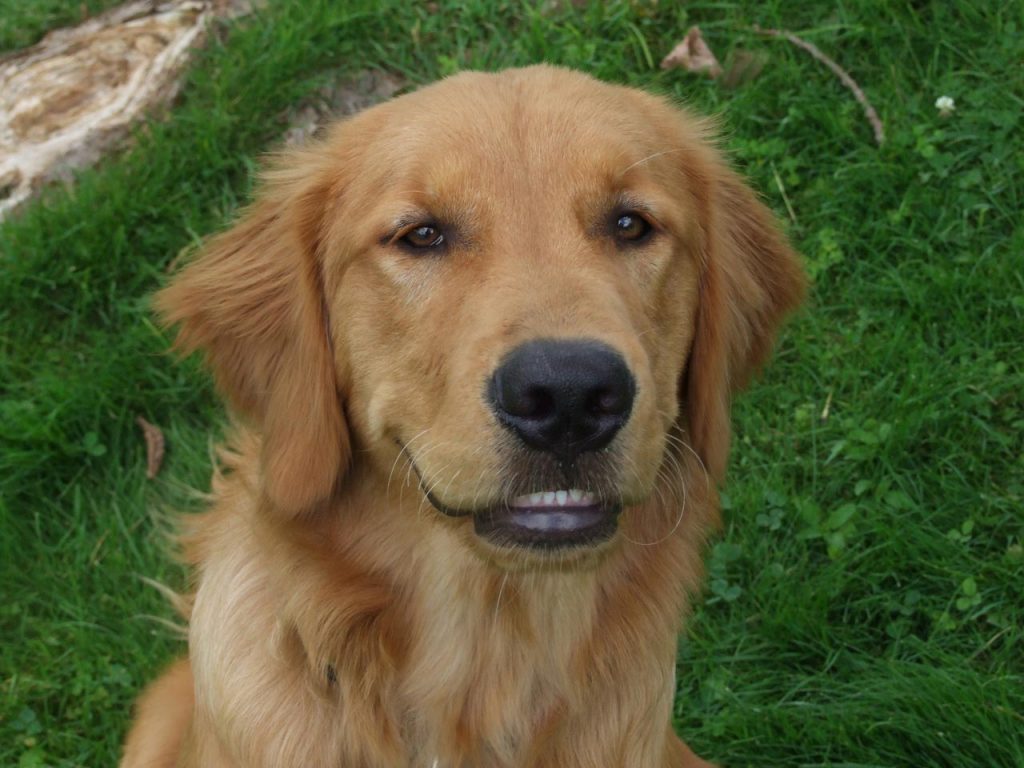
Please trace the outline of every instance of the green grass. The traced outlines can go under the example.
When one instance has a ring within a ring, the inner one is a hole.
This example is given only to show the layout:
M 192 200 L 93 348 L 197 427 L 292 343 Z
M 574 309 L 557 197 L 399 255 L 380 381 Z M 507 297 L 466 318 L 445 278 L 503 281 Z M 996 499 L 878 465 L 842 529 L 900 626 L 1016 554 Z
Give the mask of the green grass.
M 55 189 L 0 231 L 0 765 L 109 765 L 115 760 L 134 694 L 182 645 L 166 624 L 173 611 L 140 577 L 184 583 L 163 547 L 168 510 L 196 507 L 188 488 L 208 485 L 210 436 L 223 418 L 207 378 L 194 364 L 176 365 L 149 317 L 146 300 L 179 250 L 221 225 L 246 197 L 257 157 L 281 135 L 286 107 L 316 88 L 327 68 L 390 67 L 419 84 L 464 67 L 498 68 L 545 60 L 674 95 L 723 118 L 730 152 L 782 218 L 788 220 L 780 182 L 796 216 L 789 229 L 816 279 L 808 307 L 790 326 L 768 373 L 738 403 L 724 537 L 711 551 L 709 591 L 681 643 L 678 721 L 693 748 L 733 766 L 955 767 L 1024 765 L 1024 265 L 1022 114 L 1024 110 L 1024 4 L 987 2 L 887 4 L 856 0 L 833 4 L 612 2 L 587 6 L 487 2 L 443 3 L 437 13 L 396 2 L 391 9 L 315 0 L 279 0 L 213 43 L 199 58 L 169 119 L 140 132 L 132 151 L 82 175 L 73 194 Z M 721 57 L 740 48 L 769 56 L 761 77 L 733 92 L 679 72 L 660 72 L 656 61 L 695 22 Z M 832 74 L 801 50 L 751 33 L 753 23 L 798 31 L 842 63 L 864 88 L 886 123 L 888 143 L 877 149 L 860 108 Z M 50 24 L 75 18 L 78 2 L 15 3 L 0 0 L 0 49 L 31 42 Z M 137 414 L 163 427 L 170 447 L 160 479 L 148 482 Z M 942 93 L 956 97 L 957 112 L 942 120 L 932 104 Z
M 118 4 L 119 0 L 88 0 L 73 2 L 66 0 L 0 0 L 0 52 L 35 44 L 49 29 L 59 26 L 78 23 L 111 7 Z

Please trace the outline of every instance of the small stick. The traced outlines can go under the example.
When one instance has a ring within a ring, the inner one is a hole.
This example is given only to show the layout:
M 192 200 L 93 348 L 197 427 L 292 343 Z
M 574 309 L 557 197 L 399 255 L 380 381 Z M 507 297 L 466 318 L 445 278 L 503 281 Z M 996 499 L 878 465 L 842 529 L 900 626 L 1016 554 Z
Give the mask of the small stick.
M 877 144 L 882 145 L 885 139 L 882 121 L 861 88 L 845 70 L 813 44 L 804 40 L 788 31 L 784 30 L 761 28 L 755 24 L 754 31 L 759 34 L 774 37 L 781 37 L 811 54 L 814 58 L 827 66 L 853 94 L 864 109 L 866 118 L 872 126 Z
M 778 188 L 786 207 L 789 216 L 795 225 L 797 222 L 797 218 L 793 208 L 788 197 L 781 178 L 778 173 L 773 161 L 771 167 L 775 182 Z

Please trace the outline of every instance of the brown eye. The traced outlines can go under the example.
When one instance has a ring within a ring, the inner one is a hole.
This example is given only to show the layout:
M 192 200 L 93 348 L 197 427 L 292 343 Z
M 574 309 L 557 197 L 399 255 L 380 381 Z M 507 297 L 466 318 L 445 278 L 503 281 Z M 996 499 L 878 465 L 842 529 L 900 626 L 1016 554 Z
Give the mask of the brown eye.
M 634 243 L 643 240 L 650 233 L 652 228 L 648 221 L 642 216 L 634 212 L 626 212 L 618 215 L 616 220 L 614 229 L 616 237 L 621 241 Z
M 435 248 L 444 244 L 445 238 L 442 232 L 436 227 L 432 225 L 421 225 L 411 229 L 401 238 L 401 242 L 413 248 L 418 249 Z

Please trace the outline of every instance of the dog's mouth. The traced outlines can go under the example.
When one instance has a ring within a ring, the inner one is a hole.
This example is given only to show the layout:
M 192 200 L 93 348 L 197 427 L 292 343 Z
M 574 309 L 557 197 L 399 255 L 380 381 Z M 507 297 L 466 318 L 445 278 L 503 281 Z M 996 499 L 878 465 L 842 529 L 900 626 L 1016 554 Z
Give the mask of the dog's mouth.
M 601 499 L 596 494 L 578 489 L 539 492 L 517 496 L 506 502 L 478 510 L 453 509 L 440 502 L 431 492 L 425 491 L 428 501 L 441 513 L 450 517 L 472 516 L 475 534 L 498 547 L 523 547 L 545 550 L 591 547 L 610 539 L 615 533 L 622 506 L 620 502 Z
M 451 518 L 472 517 L 475 535 L 498 548 L 524 548 L 547 551 L 594 547 L 612 538 L 616 531 L 623 504 L 617 497 L 610 498 L 605 494 L 573 487 L 540 491 L 519 495 L 479 508 L 456 508 L 443 503 L 431 490 L 431 485 L 425 482 L 418 466 L 403 444 L 398 442 L 405 452 L 420 483 L 420 487 L 430 504 L 440 513 Z
M 540 549 L 556 549 L 591 546 L 611 538 L 615 531 L 621 504 L 605 502 L 592 493 L 577 489 L 569 489 L 534 493 L 515 497 L 508 503 L 474 514 L 474 530 L 477 535 L 498 546 L 523 546 Z

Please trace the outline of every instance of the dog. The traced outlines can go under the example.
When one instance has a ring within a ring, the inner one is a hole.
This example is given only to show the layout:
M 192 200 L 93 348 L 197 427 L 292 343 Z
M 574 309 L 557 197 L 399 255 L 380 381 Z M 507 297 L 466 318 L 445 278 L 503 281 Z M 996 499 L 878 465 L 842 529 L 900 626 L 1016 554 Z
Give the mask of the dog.
M 200 349 L 238 420 L 214 477 L 209 509 L 186 523 L 184 552 L 196 575 L 188 612 L 189 652 L 141 695 L 121 766 L 232 768 L 693 768 L 707 765 L 672 730 L 677 635 L 702 578 L 702 548 L 719 525 L 717 494 L 727 463 L 731 397 L 767 359 L 780 324 L 804 293 L 804 271 L 770 213 L 715 149 L 713 126 L 658 97 L 559 68 L 537 66 L 494 74 L 466 72 L 369 109 L 337 125 L 312 145 L 286 151 L 272 162 L 252 205 L 232 228 L 213 238 L 155 299 L 183 354 Z

